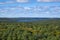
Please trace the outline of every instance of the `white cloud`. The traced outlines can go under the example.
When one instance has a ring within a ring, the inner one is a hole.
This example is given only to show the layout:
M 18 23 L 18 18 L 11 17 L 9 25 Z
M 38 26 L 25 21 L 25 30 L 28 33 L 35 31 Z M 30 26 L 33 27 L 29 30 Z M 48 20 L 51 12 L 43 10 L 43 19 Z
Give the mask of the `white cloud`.
M 7 1 L 5 2 L 6 4 L 10 3 L 14 3 L 14 1 Z
M 50 2 L 52 0 L 36 0 L 39 2 Z
M 16 3 L 13 1 L 8 1 L 4 2 L 0 2 L 0 4 L 5 4 Z
M 28 7 L 24 7 L 25 10 L 30 10 L 32 8 Z
M 0 13 L 7 13 L 8 10 L 6 10 L 0 9 Z
M 60 0 L 36 0 L 39 2 L 59 2 Z
M 26 17 L 24 16 L 29 17 L 42 17 L 40 16 L 44 17 L 42 16 L 49 17 L 54 17 L 52 16 L 56 17 L 55 16 L 57 17 L 57 14 L 60 15 L 59 12 L 60 14 L 60 6 L 52 7 L 54 6 L 42 6 L 36 7 L 38 6 L 30 7 L 26 7 L 28 6 L 22 7 L 19 6 L 15 7 L 6 7 L 5 9 L 5 7 L 2 9 L 0 9 L 0 14 L 1 12 L 0 18 L 2 14 L 4 16 L 5 15 L 9 15 L 6 17 L 10 16 L 8 17 L 18 17 L 16 16 L 22 17 Z M 17 13 L 18 13 L 18 14 L 17 15 Z
M 22 2 L 20 3 L 27 2 L 28 2 L 28 0 L 15 0 L 18 2 Z
M 16 10 L 16 8 L 10 8 L 10 10 Z
M 4 4 L 6 3 L 0 2 L 0 4 Z

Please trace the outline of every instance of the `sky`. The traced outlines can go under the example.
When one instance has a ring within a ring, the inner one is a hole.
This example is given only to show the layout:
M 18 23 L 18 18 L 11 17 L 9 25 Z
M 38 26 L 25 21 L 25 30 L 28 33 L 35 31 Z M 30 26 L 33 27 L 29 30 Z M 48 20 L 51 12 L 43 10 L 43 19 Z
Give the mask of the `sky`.
M 14 18 L 18 17 L 16 18 L 21 17 L 33 17 L 46 18 L 60 18 L 60 0 L 0 0 L 0 18 Z

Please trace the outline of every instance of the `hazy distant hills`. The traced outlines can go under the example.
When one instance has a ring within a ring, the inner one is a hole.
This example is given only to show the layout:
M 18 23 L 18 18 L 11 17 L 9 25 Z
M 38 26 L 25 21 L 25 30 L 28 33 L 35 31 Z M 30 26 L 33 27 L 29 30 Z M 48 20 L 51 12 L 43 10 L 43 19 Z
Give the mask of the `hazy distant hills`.
M 0 21 L 4 21 L 11 22 L 27 22 L 34 21 L 45 20 L 60 20 L 60 18 L 0 18 Z

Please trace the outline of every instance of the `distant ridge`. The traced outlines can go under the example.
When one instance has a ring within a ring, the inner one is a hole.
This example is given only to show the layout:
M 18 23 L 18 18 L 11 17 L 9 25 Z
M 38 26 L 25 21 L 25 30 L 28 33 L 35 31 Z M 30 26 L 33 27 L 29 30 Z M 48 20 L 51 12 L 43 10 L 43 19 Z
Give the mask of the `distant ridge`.
M 44 20 L 51 20 L 51 19 L 55 20 L 59 19 L 60 21 L 60 18 L 0 18 L 0 21 L 4 21 L 11 22 L 28 22 L 33 21 Z

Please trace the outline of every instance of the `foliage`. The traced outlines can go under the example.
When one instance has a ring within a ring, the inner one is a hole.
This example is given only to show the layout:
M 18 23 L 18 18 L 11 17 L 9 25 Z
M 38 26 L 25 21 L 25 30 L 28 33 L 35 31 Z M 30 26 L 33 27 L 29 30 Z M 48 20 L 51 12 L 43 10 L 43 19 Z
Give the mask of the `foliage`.
M 44 20 L 46 21 L 42 21 L 32 22 L 0 22 L 0 40 L 60 40 L 60 20 Z

